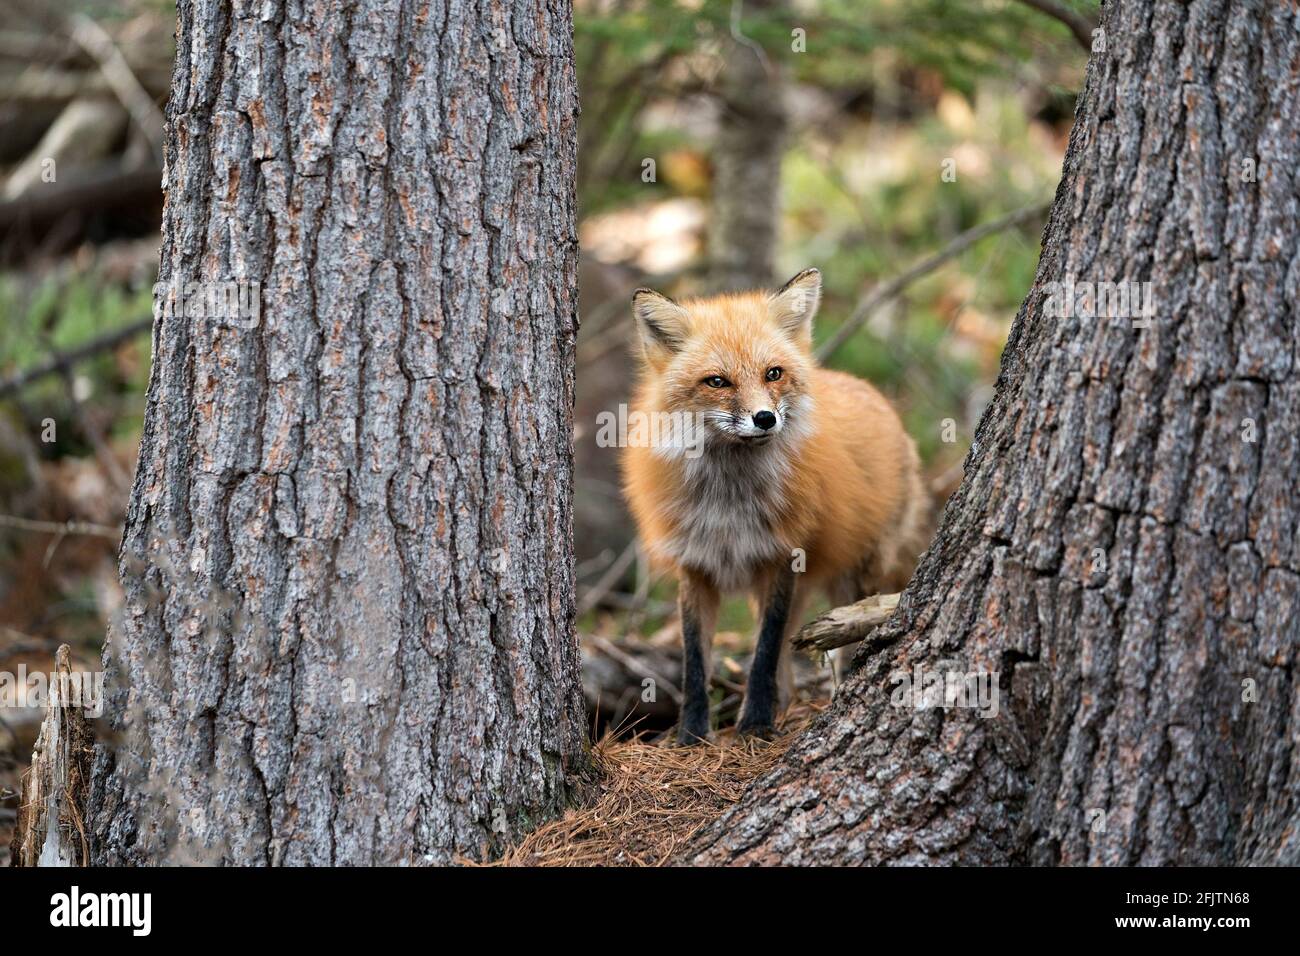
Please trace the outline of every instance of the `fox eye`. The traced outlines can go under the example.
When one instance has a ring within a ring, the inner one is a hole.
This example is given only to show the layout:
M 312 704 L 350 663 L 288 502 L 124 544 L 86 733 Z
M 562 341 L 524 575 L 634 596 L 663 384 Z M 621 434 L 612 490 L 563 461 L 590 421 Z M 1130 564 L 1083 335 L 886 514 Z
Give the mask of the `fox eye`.
M 723 388 L 730 384 L 726 379 L 718 375 L 713 375 L 703 379 L 704 384 L 705 384 L 712 388 Z
M 783 374 L 782 368 L 778 367 L 772 367 L 767 370 L 766 376 L 766 380 L 770 382 L 779 380 Z

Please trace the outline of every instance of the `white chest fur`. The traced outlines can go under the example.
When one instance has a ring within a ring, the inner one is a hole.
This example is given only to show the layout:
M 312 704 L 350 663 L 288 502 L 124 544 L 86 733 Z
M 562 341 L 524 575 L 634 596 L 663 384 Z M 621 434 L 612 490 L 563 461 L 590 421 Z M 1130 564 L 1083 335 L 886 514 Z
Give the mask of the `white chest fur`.
M 749 586 L 760 566 L 790 558 L 788 546 L 778 538 L 776 530 L 786 506 L 785 484 L 788 468 L 785 457 L 775 445 L 766 447 L 714 445 L 698 458 L 683 460 L 685 493 L 674 506 L 672 515 L 677 531 L 665 542 L 665 550 L 682 565 L 710 576 L 720 589 L 728 591 Z

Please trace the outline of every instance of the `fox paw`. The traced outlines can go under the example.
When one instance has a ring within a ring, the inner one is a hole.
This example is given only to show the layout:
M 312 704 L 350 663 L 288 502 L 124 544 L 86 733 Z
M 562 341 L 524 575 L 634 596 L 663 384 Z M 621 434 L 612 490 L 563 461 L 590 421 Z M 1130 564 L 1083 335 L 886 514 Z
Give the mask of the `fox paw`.
M 775 728 L 769 723 L 756 723 L 743 723 L 739 725 L 737 729 L 740 736 L 743 737 L 761 739 L 767 741 L 774 739 L 777 735 Z

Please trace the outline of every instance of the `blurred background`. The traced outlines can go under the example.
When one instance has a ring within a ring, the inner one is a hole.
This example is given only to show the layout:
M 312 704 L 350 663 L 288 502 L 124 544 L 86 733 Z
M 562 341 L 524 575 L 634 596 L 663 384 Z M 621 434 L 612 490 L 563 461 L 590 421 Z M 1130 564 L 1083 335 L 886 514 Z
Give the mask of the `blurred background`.
M 643 284 L 677 296 L 776 284 L 809 265 L 821 268 L 826 289 L 816 336 L 829 364 L 869 378 L 895 400 L 920 448 L 937 511 L 956 485 L 971 432 L 991 390 L 1006 333 L 1035 270 L 1046 205 L 1056 186 L 1098 8 L 1091 0 L 575 0 L 576 57 L 582 104 L 578 174 L 581 332 L 578 339 L 576 539 L 585 684 L 596 733 L 663 730 L 675 720 L 678 667 L 672 582 L 652 578 L 639 554 L 619 491 L 618 450 L 595 446 L 597 414 L 625 402 L 635 375 L 628 296 Z M 0 672 L 48 671 L 55 647 L 68 642 L 80 667 L 93 670 L 118 602 L 115 553 L 135 464 L 150 358 L 151 289 L 156 277 L 161 207 L 161 140 L 173 50 L 174 6 L 157 0 L 0 0 Z M 739 705 L 754 619 L 745 600 L 725 604 L 715 645 L 715 707 L 724 723 Z M 7 850 L 19 776 L 29 757 L 41 713 L 0 699 L 0 864 Z M 828 668 L 810 658 L 799 665 L 800 694 L 813 701 L 827 694 Z

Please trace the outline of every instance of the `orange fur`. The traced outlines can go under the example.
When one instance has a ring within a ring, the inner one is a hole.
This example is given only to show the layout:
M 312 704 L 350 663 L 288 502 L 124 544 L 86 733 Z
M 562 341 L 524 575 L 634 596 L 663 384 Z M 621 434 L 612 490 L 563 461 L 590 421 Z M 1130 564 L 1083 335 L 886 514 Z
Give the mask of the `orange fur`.
M 781 495 L 785 509 L 773 515 L 771 533 L 792 561 L 797 548 L 806 554 L 806 587 L 831 588 L 858 572 L 861 592 L 902 586 L 911 575 L 923 514 L 923 495 L 915 446 L 889 402 L 875 387 L 849 374 L 817 367 L 806 340 L 776 341 L 765 292 L 682 303 L 689 318 L 688 336 L 703 347 L 670 363 L 649 355 L 630 407 L 634 411 L 695 411 L 748 397 L 764 386 L 774 399 L 788 391 L 795 379 L 788 376 L 768 387 L 757 384 L 758 373 L 768 360 L 796 367 L 813 405 L 811 430 L 791 452 Z M 678 574 L 703 571 L 680 564 L 662 545 L 682 529 L 670 506 L 684 495 L 683 462 L 656 456 L 649 447 L 631 447 L 624 456 L 625 494 L 647 551 L 660 568 Z M 739 379 L 735 396 L 700 384 L 702 378 L 722 370 Z M 833 594 L 832 599 L 854 599 L 857 595 Z
M 770 732 L 774 707 L 788 704 L 792 687 L 789 654 L 782 652 L 813 589 L 823 589 L 835 604 L 848 603 L 877 590 L 898 590 L 910 576 L 921 545 L 925 508 L 916 450 L 890 403 L 871 385 L 850 375 L 818 367 L 811 350 L 811 325 L 820 297 L 820 274 L 808 269 L 777 292 L 727 295 L 678 303 L 643 289 L 632 301 L 644 352 L 643 372 L 628 417 L 654 415 L 700 423 L 698 432 L 670 432 L 673 440 L 630 444 L 623 459 L 626 497 L 651 561 L 679 576 L 685 664 L 685 701 L 679 725 L 679 742 L 692 743 L 708 734 L 709 650 L 720 592 L 747 589 L 760 611 L 760 629 L 740 724 L 741 732 Z M 842 656 L 833 657 L 837 681 Z

